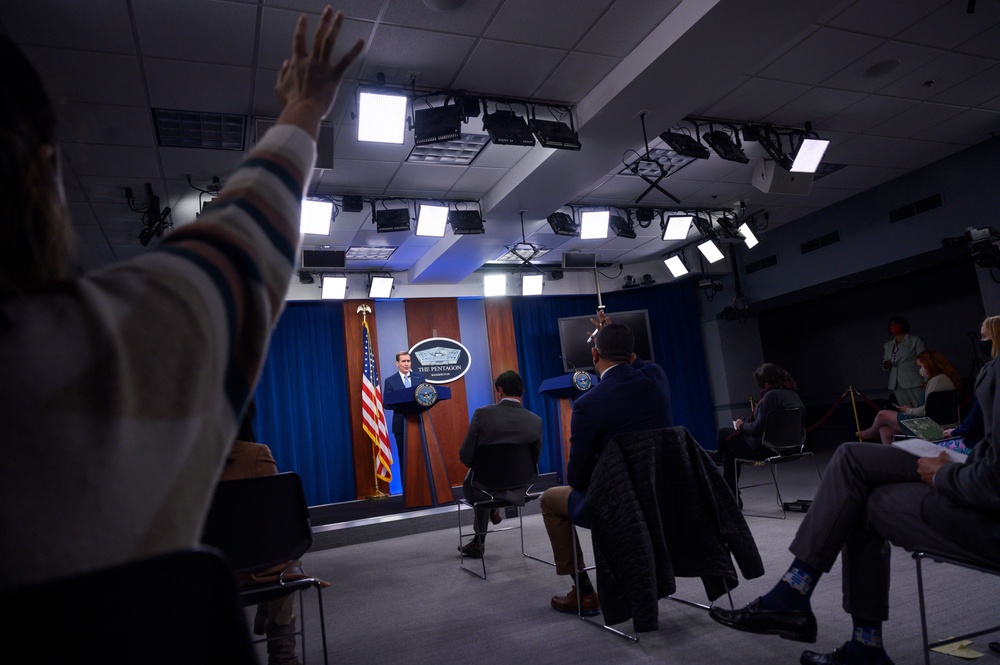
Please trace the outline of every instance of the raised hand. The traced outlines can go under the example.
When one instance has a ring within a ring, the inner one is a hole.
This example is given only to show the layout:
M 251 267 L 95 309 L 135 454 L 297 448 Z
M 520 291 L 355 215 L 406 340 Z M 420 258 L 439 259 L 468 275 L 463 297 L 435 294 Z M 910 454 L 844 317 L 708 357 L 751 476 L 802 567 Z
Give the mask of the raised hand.
M 328 6 L 324 9 L 314 36 L 312 48 L 308 48 L 306 33 L 308 21 L 303 14 L 299 17 L 294 34 L 291 57 L 284 61 L 274 90 L 284 107 L 278 119 L 279 124 L 292 124 L 300 127 L 316 138 L 321 120 L 329 113 L 345 71 L 361 52 L 364 46 L 364 40 L 359 39 L 346 54 L 335 63 L 331 63 L 331 56 L 345 16 L 340 12 L 335 12 Z

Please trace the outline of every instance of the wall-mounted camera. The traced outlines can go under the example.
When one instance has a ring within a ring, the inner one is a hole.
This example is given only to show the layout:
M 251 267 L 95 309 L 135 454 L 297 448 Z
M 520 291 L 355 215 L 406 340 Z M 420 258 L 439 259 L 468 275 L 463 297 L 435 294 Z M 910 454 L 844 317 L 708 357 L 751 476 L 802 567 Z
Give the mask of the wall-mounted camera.
M 961 236 L 943 239 L 941 244 L 945 247 L 950 247 L 958 245 L 968 245 L 970 255 L 977 266 L 984 268 L 1000 268 L 1000 233 L 991 227 L 975 228 L 970 227 Z

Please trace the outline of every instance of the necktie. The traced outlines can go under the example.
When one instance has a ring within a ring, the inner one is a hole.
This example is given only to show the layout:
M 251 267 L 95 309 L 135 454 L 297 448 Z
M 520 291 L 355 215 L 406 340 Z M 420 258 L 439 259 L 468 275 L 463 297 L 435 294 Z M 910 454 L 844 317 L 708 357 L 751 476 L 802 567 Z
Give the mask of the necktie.
M 410 377 L 411 376 L 407 375 L 405 376 L 404 377 L 404 386 L 407 388 L 411 388 Z

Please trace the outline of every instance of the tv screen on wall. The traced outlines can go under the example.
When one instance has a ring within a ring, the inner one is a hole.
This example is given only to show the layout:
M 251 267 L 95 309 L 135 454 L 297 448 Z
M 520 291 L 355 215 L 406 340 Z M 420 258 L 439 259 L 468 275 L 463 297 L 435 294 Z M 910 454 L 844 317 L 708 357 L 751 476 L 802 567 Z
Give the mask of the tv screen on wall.
M 564 372 L 570 372 L 580 369 L 592 370 L 594 366 L 590 350 L 594 341 L 586 341 L 595 328 L 590 319 L 596 319 L 596 315 L 587 315 L 574 317 L 565 317 L 558 319 L 559 338 Z M 621 312 L 606 312 L 612 322 L 623 324 L 629 327 L 635 338 L 635 354 L 644 361 L 655 361 L 652 345 L 648 314 L 647 309 Z

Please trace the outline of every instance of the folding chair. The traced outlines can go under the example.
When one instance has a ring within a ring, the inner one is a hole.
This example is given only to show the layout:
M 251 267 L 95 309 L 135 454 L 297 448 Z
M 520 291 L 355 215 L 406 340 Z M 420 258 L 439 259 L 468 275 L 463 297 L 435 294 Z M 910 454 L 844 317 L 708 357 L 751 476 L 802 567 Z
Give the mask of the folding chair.
M 494 444 L 476 447 L 470 480 L 474 488 L 489 498 L 470 503 L 463 497 L 457 503 L 459 531 L 459 547 L 463 546 L 462 505 L 472 508 L 474 523 L 476 510 L 491 510 L 512 507 L 517 509 L 518 525 L 488 529 L 486 534 L 517 529 L 521 530 L 521 551 L 523 556 L 530 557 L 524 550 L 523 519 L 521 509 L 526 502 L 539 498 L 541 493 L 530 493 L 530 486 L 538 477 L 537 466 L 538 454 L 533 444 Z M 461 556 L 460 568 L 485 580 L 486 576 L 485 552 L 481 558 L 482 574 L 464 566 L 466 556 Z M 510 501 L 499 497 L 513 490 L 523 490 L 523 501 Z
M 122 664 L 172 665 L 177 663 L 251 665 L 257 664 L 232 571 L 217 551 L 203 548 L 194 550 L 182 550 L 89 573 L 2 592 L 0 602 L 9 609 L 0 625 L 0 634 L 7 645 L 32 645 L 35 660 L 60 663 L 91 662 Z
M 320 622 L 319 628 L 322 639 L 324 663 L 328 663 L 324 610 L 321 593 L 323 582 L 315 578 L 298 576 L 292 565 L 312 546 L 312 534 L 306 501 L 299 476 L 294 473 L 281 473 L 276 475 L 219 482 L 203 530 L 202 542 L 222 550 L 237 573 L 251 573 L 286 564 L 275 581 L 241 587 L 239 596 L 244 606 L 267 602 L 310 588 L 316 588 Z M 301 637 L 302 662 L 306 663 L 304 621 L 300 621 L 300 629 L 282 637 L 294 635 Z M 303 599 L 299 594 L 299 614 L 303 615 Z M 266 638 L 254 640 L 254 644 L 270 641 Z
M 766 416 L 764 431 L 762 437 L 762 445 L 773 453 L 763 460 L 736 458 L 734 462 L 738 478 L 740 465 L 745 464 L 756 467 L 767 466 L 771 472 L 772 482 L 741 486 L 739 490 L 772 483 L 775 487 L 777 504 L 782 511 L 781 519 L 786 519 L 786 511 L 779 487 L 776 468 L 779 464 L 783 464 L 807 458 L 813 458 L 818 476 L 822 479 L 818 464 L 812 452 L 805 450 L 806 434 L 804 426 L 805 408 L 771 410 Z M 760 517 L 775 517 L 770 515 L 754 514 Z
M 950 555 L 921 550 L 914 552 L 912 556 L 916 563 L 917 579 L 917 585 L 921 622 L 923 652 L 925 665 L 930 665 L 930 653 L 933 648 L 958 641 L 994 632 L 1000 631 L 1000 624 L 989 628 L 969 632 L 933 642 L 929 642 L 922 570 L 922 563 L 925 559 L 957 566 L 967 569 L 1000 577 L 1000 566 L 988 566 Z
M 945 428 L 955 425 L 961 420 L 958 409 L 959 395 L 958 390 L 935 391 L 926 396 L 924 414 Z

